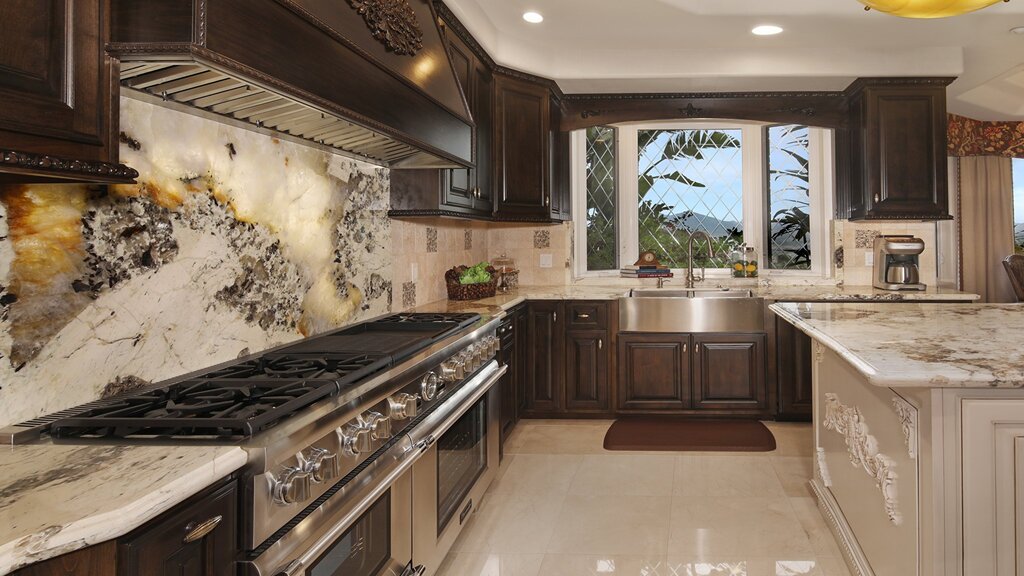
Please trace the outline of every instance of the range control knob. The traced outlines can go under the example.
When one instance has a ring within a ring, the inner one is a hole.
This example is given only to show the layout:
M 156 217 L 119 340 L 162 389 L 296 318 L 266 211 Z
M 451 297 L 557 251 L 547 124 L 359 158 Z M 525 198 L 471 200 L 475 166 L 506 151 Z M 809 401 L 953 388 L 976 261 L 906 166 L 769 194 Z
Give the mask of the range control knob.
M 371 438 L 377 440 L 385 440 L 390 439 L 392 435 L 391 426 L 391 422 L 389 418 L 377 412 L 370 412 L 365 418 L 370 434 Z
M 392 420 L 400 420 L 408 418 L 414 418 L 417 414 L 417 400 L 416 396 L 406 393 L 402 393 L 388 399 L 389 407 L 389 415 Z
M 458 375 L 459 367 L 457 361 L 454 359 L 443 362 L 440 366 L 440 377 L 442 381 L 449 383 L 454 382 L 460 379 Z
M 497 337 L 492 335 L 489 338 L 490 343 L 491 355 L 497 354 L 500 349 L 500 339 Z
M 470 346 L 462 352 L 464 360 L 467 374 L 475 371 L 479 366 L 479 364 L 475 344 Z
M 347 456 L 357 456 L 368 448 L 367 443 L 369 431 L 361 425 L 357 424 L 344 428 L 339 427 L 336 431 L 341 449 L 341 453 Z
M 438 389 L 438 377 L 435 372 L 431 371 L 424 376 L 421 381 L 421 397 L 426 401 L 432 401 L 436 396 Z
M 309 456 L 303 456 L 304 464 L 304 470 L 311 475 L 312 482 L 318 484 L 338 477 L 340 473 L 340 464 L 336 454 L 321 448 L 312 448 L 309 452 Z
M 310 496 L 311 484 L 310 474 L 304 470 L 292 467 L 287 467 L 282 473 L 279 479 L 275 480 L 273 491 L 273 498 L 276 503 L 283 505 L 287 505 L 307 500 Z

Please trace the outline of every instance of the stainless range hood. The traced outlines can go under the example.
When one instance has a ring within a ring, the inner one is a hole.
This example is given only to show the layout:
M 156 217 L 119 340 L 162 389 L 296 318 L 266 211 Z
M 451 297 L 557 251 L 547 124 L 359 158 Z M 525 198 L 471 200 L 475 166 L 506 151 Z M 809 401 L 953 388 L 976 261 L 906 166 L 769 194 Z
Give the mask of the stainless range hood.
M 120 80 L 124 89 L 145 93 L 154 98 L 331 147 L 394 168 L 454 167 L 471 166 L 472 120 L 453 69 L 430 1 L 424 0 L 112 0 L 112 40 L 107 51 L 121 61 Z

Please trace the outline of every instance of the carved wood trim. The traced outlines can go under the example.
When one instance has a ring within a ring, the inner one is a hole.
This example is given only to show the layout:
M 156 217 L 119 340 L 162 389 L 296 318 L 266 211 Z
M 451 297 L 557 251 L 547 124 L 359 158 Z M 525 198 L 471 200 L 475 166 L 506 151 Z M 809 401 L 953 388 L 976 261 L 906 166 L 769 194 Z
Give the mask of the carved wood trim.
M 905 443 L 907 448 L 909 457 L 913 459 L 917 459 L 917 439 L 918 413 L 916 408 L 906 400 L 899 396 L 893 396 L 892 403 L 894 408 L 900 420 Z
M 825 449 L 818 447 L 816 450 L 816 459 L 818 476 L 826 487 L 832 487 L 832 482 L 827 463 Z
M 868 433 L 868 429 L 859 408 L 844 405 L 835 393 L 825 393 L 825 413 L 823 421 L 823 428 L 843 435 L 851 463 L 865 471 L 874 481 L 882 496 L 885 511 L 891 523 L 898 526 L 903 522 L 898 507 L 895 482 L 898 474 L 893 470 L 895 464 L 891 458 L 879 452 L 877 440 Z
M 35 173 L 51 173 L 60 178 L 67 178 L 80 176 L 86 179 L 92 178 L 96 181 L 122 181 L 129 182 L 138 177 L 139 173 L 134 169 L 122 164 L 117 164 L 58 158 L 52 156 L 26 153 L 8 150 L 0 151 L 0 172 L 11 170 L 28 171 Z
M 351 7 L 364 19 L 374 38 L 381 42 L 388 50 L 400 55 L 413 56 L 423 48 L 423 33 L 413 8 L 409 5 L 408 0 L 347 0 Z

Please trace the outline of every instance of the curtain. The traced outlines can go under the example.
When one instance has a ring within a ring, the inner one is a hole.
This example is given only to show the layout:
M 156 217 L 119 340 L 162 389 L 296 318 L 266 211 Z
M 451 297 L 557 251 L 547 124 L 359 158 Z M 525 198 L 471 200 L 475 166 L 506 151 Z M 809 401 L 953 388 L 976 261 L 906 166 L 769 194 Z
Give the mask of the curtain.
M 962 290 L 981 295 L 981 302 L 1015 302 L 1014 293 L 1001 263 L 1002 259 L 1014 252 L 1013 233 L 1013 201 L 1011 159 L 1005 157 L 982 156 L 978 157 L 964 157 L 959 159 L 959 207 L 962 272 Z
M 1000 156 L 1010 158 L 1024 158 L 1024 122 L 1016 122 L 982 121 L 956 115 L 949 113 L 947 128 L 948 155 L 957 157 L 980 156 Z

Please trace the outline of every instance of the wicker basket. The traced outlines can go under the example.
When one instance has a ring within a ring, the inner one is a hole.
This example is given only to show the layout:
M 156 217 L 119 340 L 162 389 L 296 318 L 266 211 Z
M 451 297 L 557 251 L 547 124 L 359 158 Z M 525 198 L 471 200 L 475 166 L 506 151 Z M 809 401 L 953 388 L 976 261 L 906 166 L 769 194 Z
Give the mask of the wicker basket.
M 463 266 L 458 266 L 448 270 L 445 274 L 445 278 L 448 295 L 449 300 L 472 300 L 486 298 L 495 296 L 497 283 L 497 275 L 494 268 L 488 266 L 487 270 L 491 275 L 491 281 L 484 283 L 470 284 L 464 285 L 459 283 L 459 277 L 469 267 Z

